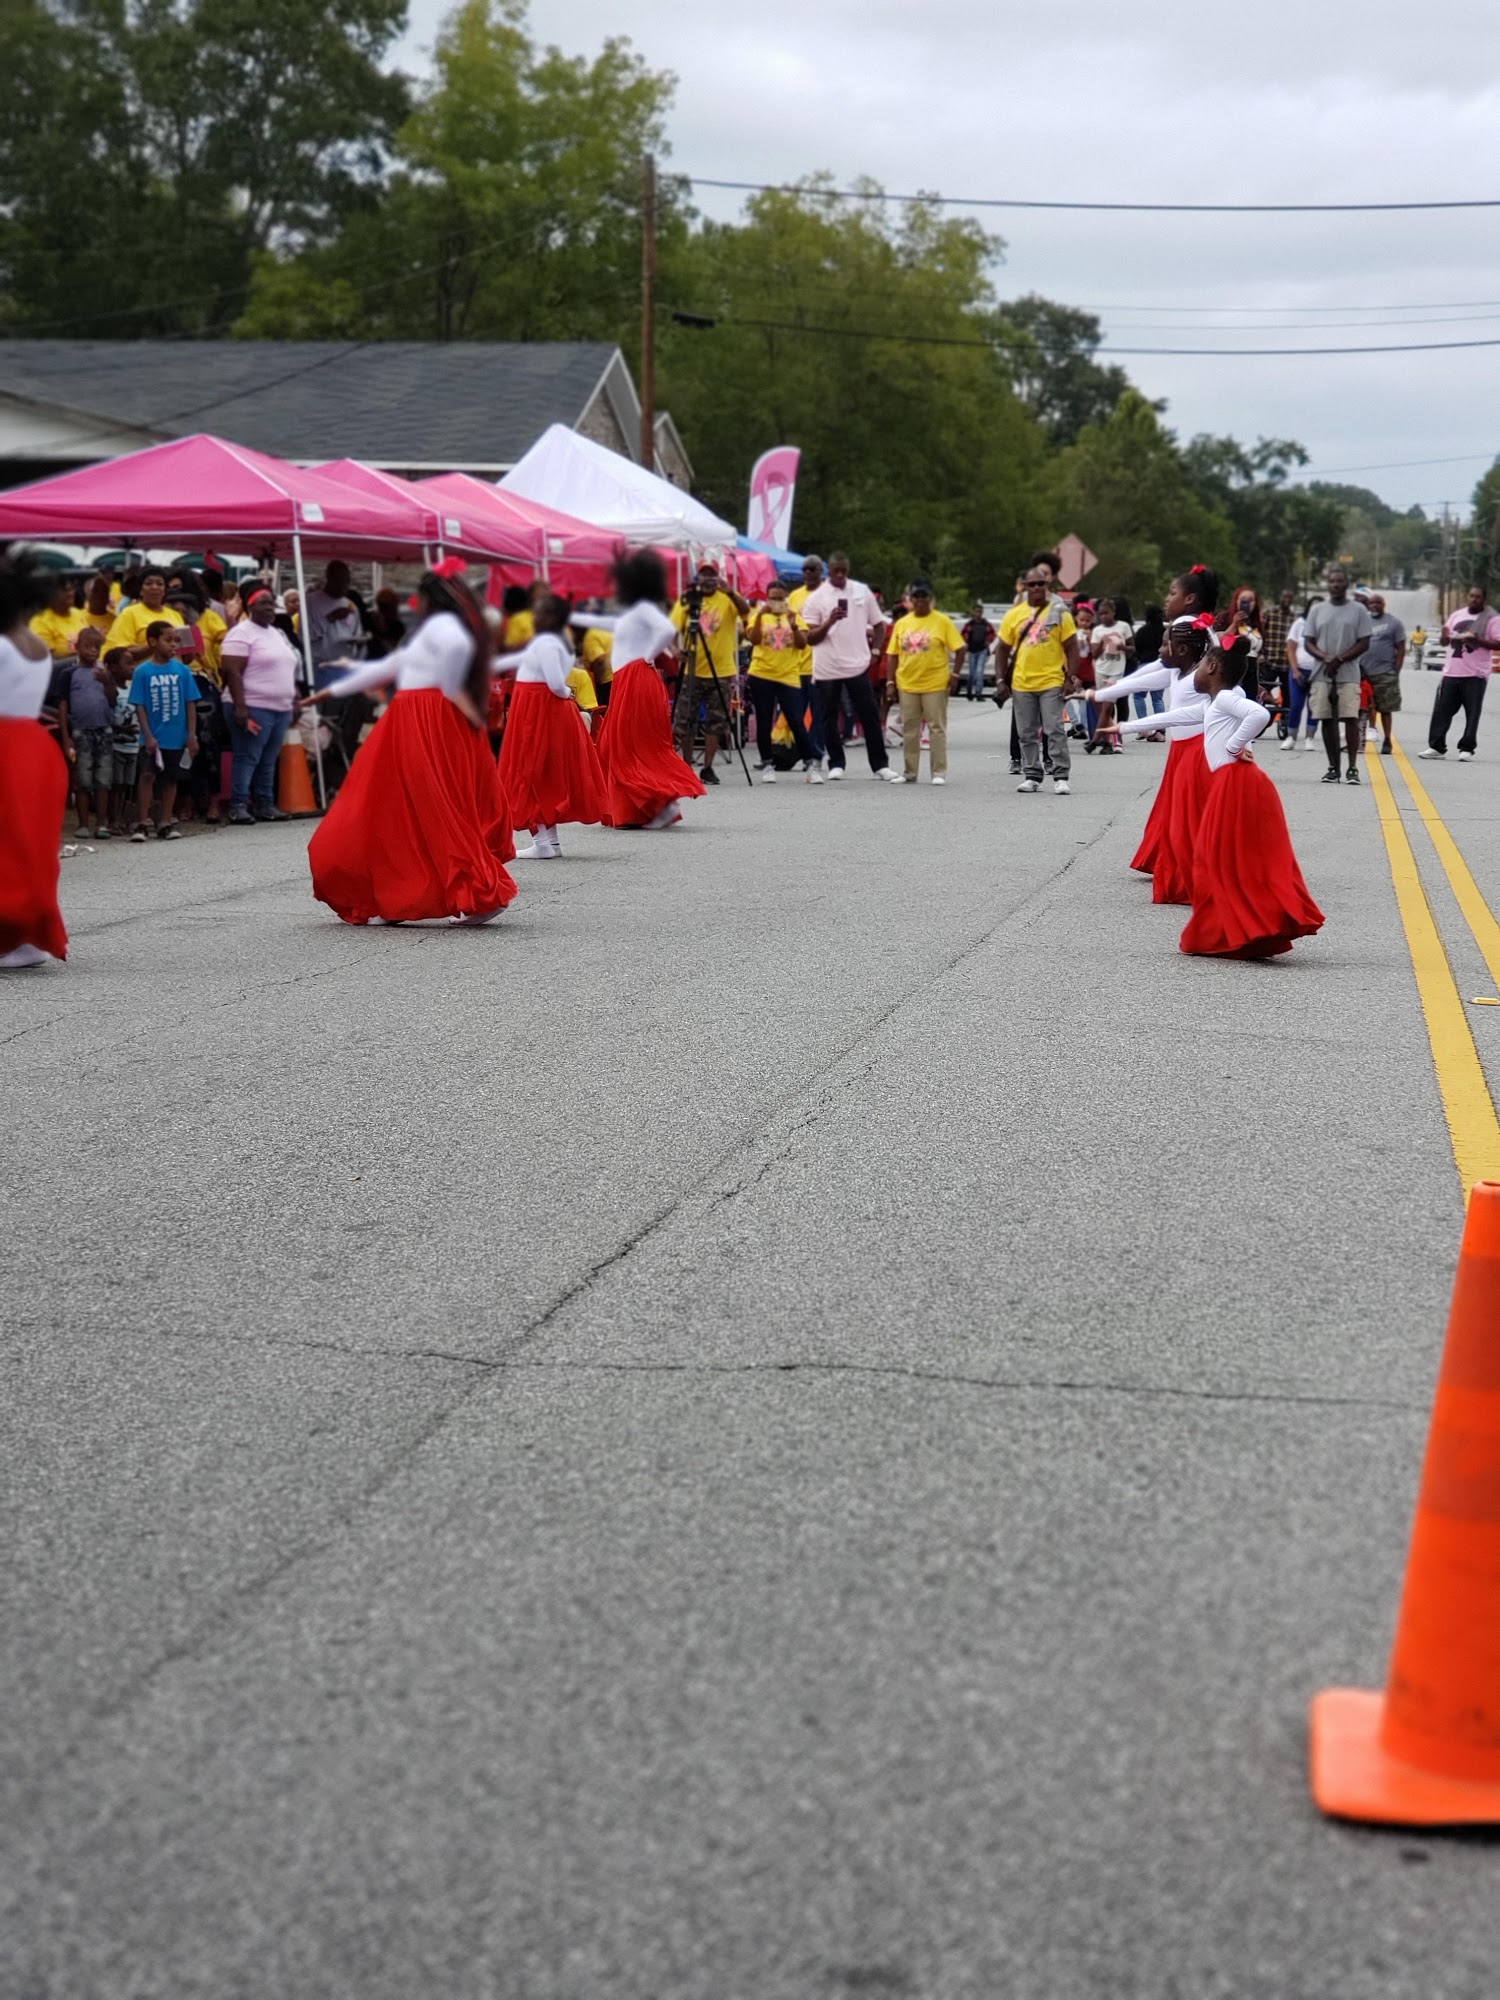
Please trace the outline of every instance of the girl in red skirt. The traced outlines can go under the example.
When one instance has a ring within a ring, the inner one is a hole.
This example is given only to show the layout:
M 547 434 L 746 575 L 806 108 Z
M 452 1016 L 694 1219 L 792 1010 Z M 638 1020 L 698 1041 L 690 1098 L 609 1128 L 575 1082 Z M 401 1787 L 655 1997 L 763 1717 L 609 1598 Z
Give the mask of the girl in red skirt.
M 681 800 L 703 796 L 706 789 L 695 772 L 675 751 L 669 701 L 655 661 L 676 651 L 679 637 L 664 610 L 669 595 L 664 565 L 655 553 L 644 551 L 619 559 L 612 572 L 615 597 L 628 608 L 618 617 L 575 616 L 573 624 L 612 630 L 614 667 L 610 700 L 597 741 L 606 783 L 606 823 L 617 828 L 665 829 L 682 821 Z
M 455 560 L 423 576 L 416 595 L 422 621 L 396 653 L 362 663 L 300 705 L 306 707 L 394 680 L 398 691 L 352 762 L 349 774 L 309 845 L 314 891 L 344 922 L 357 925 L 441 920 L 470 925 L 489 923 L 515 898 L 516 885 L 504 864 L 514 856 L 509 813 L 485 731 L 493 646 L 488 625 Z
M 513 823 L 531 828 L 534 844 L 520 851 L 518 859 L 562 858 L 557 828 L 562 821 L 596 825 L 605 814 L 605 780 L 598 753 L 566 677 L 576 664 L 564 634 L 570 607 L 559 597 L 548 595 L 535 606 L 536 637 L 519 652 L 504 657 L 499 670 L 516 675 L 499 762 L 500 780 L 509 800 Z
M 66 958 L 67 936 L 58 905 L 59 853 L 69 785 L 67 765 L 57 743 L 38 721 L 54 665 L 45 645 L 29 628 L 29 617 L 46 608 L 49 592 L 26 552 L 0 552 L 0 969 L 23 969 Z
M 1258 958 L 1287 952 L 1296 938 L 1320 930 L 1325 917 L 1308 892 L 1289 840 L 1284 813 L 1275 787 L 1254 762 L 1250 746 L 1270 722 L 1269 711 L 1244 693 L 1243 680 L 1255 668 L 1252 647 L 1242 635 L 1225 633 L 1216 637 L 1196 677 L 1198 690 L 1210 698 L 1204 721 L 1203 747 L 1212 776 L 1195 846 L 1193 913 L 1182 934 L 1179 949 L 1188 954 Z
M 1130 866 L 1152 876 L 1153 902 L 1191 904 L 1193 856 L 1199 819 L 1207 795 L 1209 772 L 1201 747 L 1202 721 L 1208 700 L 1198 692 L 1193 675 L 1207 648 L 1219 583 L 1214 572 L 1199 564 L 1173 581 L 1163 613 L 1171 619 L 1161 659 L 1111 688 L 1110 697 L 1155 689 L 1166 690 L 1168 714 L 1176 712 L 1166 764 L 1140 844 Z M 1123 722 L 1119 734 L 1154 734 L 1163 726 L 1160 715 Z

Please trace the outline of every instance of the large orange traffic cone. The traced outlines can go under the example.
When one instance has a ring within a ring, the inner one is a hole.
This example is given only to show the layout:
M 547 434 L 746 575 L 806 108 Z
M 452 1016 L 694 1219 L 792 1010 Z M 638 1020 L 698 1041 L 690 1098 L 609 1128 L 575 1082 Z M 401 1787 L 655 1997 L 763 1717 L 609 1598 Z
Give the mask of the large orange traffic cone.
M 1345 1818 L 1409 1825 L 1500 1823 L 1500 1182 L 1481 1182 L 1474 1188 L 1468 1210 L 1386 1692 L 1331 1689 L 1316 1696 L 1311 1709 L 1311 1778 L 1314 1797 L 1322 1811 Z
M 282 811 L 294 816 L 316 815 L 318 809 L 309 774 L 307 756 L 300 738 L 294 735 L 284 742 L 279 755 L 278 776 L 278 806 Z

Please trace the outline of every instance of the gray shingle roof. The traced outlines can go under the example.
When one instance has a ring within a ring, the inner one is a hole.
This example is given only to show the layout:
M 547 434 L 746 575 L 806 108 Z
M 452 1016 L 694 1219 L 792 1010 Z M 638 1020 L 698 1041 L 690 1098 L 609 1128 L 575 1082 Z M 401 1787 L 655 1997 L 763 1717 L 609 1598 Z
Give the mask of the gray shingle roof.
M 505 465 L 516 461 L 549 423 L 577 424 L 616 350 L 608 343 L 395 343 L 203 341 L 59 341 L 0 339 L 0 387 L 14 394 L 109 417 L 174 436 L 207 430 L 282 457 L 306 460 L 347 456 L 393 464 Z

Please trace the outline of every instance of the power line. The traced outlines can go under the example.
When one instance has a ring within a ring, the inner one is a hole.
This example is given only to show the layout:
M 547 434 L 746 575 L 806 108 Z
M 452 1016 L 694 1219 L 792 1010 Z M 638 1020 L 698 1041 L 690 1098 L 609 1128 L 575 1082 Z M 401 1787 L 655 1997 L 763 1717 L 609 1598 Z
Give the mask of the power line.
M 819 199 L 884 202 L 933 207 L 954 207 L 1104 213 L 1282 214 L 1324 214 L 1452 211 L 1500 208 L 1500 197 L 1421 201 L 1317 203 L 1210 203 L 1075 201 L 892 193 L 879 189 L 836 189 L 796 183 L 759 183 L 684 175 L 678 177 L 693 186 L 754 193 L 779 192 Z
M 1392 461 L 1303 472 L 1304 479 L 1325 479 L 1334 475 L 1442 464 L 1453 464 L 1492 461 L 1498 454 L 1493 449 L 1479 452 L 1445 457 Z
M 1279 357 L 1388 354 L 1500 347 L 1500 337 L 1461 341 L 1303 347 L 1217 347 L 1213 348 L 1149 347 L 1102 345 L 1093 351 L 1098 355 L 1149 356 L 1241 357 L 1246 356 Z M 826 337 L 866 339 L 906 345 L 929 345 L 1002 351 L 1004 343 L 995 338 L 912 334 L 894 330 L 824 326 L 739 316 L 731 318 L 685 311 L 673 311 L 670 316 L 682 324 L 706 330 L 722 325 L 744 327 Z

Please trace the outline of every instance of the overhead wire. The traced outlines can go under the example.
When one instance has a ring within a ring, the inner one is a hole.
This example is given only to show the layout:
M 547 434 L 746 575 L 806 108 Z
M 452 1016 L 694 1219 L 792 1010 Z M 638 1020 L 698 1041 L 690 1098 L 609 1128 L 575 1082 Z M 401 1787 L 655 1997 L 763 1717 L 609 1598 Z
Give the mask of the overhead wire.
M 1458 211 L 1500 208 L 1500 197 L 1377 202 L 1225 203 L 1089 201 L 985 196 L 955 196 L 932 193 L 894 193 L 881 188 L 841 189 L 805 183 L 761 183 L 685 174 L 673 176 L 691 185 L 738 192 L 795 194 L 814 199 L 891 202 L 903 205 L 1097 213 L 1285 214 L 1330 214 Z

